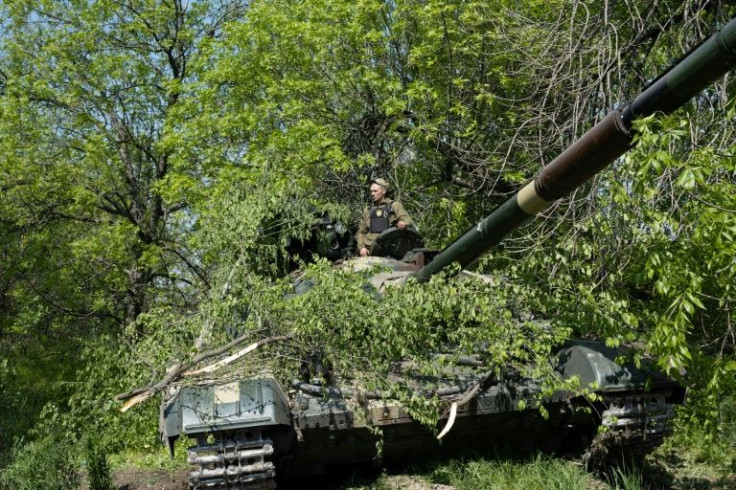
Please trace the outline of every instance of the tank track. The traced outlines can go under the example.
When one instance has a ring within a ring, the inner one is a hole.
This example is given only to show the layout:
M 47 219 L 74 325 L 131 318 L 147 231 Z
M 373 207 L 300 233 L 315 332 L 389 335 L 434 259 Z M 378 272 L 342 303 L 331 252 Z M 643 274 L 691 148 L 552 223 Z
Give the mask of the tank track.
M 599 467 L 624 458 L 639 460 L 657 448 L 672 431 L 668 422 L 674 418 L 674 409 L 671 403 L 666 402 L 667 393 L 657 393 L 653 394 L 633 394 L 604 398 L 607 407 L 601 414 L 600 430 L 583 456 L 583 462 L 590 467 Z
M 205 435 L 198 437 L 197 444 L 188 450 L 188 461 L 192 466 L 189 482 L 189 490 L 270 490 L 276 488 L 275 477 L 275 468 L 273 462 L 266 460 L 274 454 L 273 444 L 271 440 L 263 438 L 259 430 L 249 430 L 230 432 L 218 432 L 214 442 L 208 443 Z

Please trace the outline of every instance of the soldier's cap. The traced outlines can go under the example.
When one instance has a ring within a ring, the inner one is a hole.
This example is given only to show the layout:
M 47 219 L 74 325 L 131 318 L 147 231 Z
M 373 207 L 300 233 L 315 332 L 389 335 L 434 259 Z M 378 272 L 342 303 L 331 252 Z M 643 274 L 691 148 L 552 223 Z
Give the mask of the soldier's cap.
M 371 183 L 374 183 L 382 187 L 387 191 L 388 191 L 390 187 L 388 181 L 382 178 L 376 178 L 371 181 Z

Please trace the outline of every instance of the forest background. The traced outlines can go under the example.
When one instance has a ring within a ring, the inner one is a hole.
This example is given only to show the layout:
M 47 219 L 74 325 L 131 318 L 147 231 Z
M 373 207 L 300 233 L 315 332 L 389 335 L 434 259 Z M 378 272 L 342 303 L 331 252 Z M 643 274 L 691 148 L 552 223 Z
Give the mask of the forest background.
M 441 247 L 507 198 L 606 113 L 639 93 L 659 72 L 736 15 L 733 3 L 719 0 L 376 1 L 372 0 L 255 1 L 221 0 L 4 0 L 0 6 L 0 411 L 0 467 L 10 468 L 36 451 L 78 445 L 90 438 L 110 452 L 158 449 L 156 398 L 121 416 L 115 395 L 162 378 L 167 365 L 228 341 L 234 331 L 262 338 L 264 320 L 333 356 L 337 364 L 373 366 L 381 352 L 409 353 L 417 343 L 430 346 L 438 339 L 423 320 L 447 324 L 447 286 L 407 290 L 400 301 L 413 304 L 416 322 L 397 317 L 380 345 L 353 345 L 349 325 L 357 318 L 340 295 L 356 292 L 337 280 L 308 308 L 308 326 L 288 306 L 281 277 L 285 245 L 308 234 L 314 209 L 325 209 L 352 227 L 366 201 L 370 178 L 386 177 L 431 246 Z M 540 355 L 565 335 L 596 337 L 637 347 L 688 388 L 688 403 L 677 412 L 676 436 L 713 454 L 733 453 L 736 398 L 736 244 L 736 89 L 731 72 L 672 116 L 651 118 L 639 125 L 638 147 L 597 178 L 515 233 L 476 265 L 476 271 L 503 274 L 503 285 L 483 308 L 488 321 L 511 301 L 551 321 L 553 333 L 537 341 Z M 296 355 L 294 343 L 265 350 L 240 368 L 244 373 L 262 362 Z M 442 314 L 422 318 L 426 305 Z

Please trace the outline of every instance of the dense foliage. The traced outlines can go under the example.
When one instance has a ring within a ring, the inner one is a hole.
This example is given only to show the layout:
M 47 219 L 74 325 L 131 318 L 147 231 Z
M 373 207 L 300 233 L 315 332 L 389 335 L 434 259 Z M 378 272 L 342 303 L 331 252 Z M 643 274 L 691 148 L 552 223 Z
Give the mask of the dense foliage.
M 718 0 L 641 2 L 578 1 L 322 0 L 309 1 L 5 0 L 0 6 L 0 382 L 4 399 L 0 414 L 0 453 L 7 461 L 24 446 L 29 456 L 49 441 L 31 430 L 43 422 L 66 441 L 94 432 L 110 450 L 155 444 L 155 402 L 121 417 L 114 394 L 161 378 L 167 366 L 244 333 L 260 338 L 288 333 L 290 341 L 271 345 L 238 365 L 238 372 L 254 370 L 266 359 L 274 370 L 291 373 L 307 354 L 325 356 L 341 374 L 362 367 L 363 382 L 380 387 L 390 364 L 400 357 L 428 370 L 432 354 L 451 344 L 462 347 L 483 342 L 495 368 L 513 362 L 544 377 L 544 355 L 568 335 L 594 336 L 634 346 L 688 386 L 691 396 L 680 417 L 680 431 L 704 430 L 708 441 L 719 441 L 736 397 L 736 296 L 736 155 L 734 86 L 727 75 L 676 114 L 640 122 L 637 147 L 609 170 L 508 239 L 477 266 L 478 271 L 502 273 L 496 283 L 436 281 L 389 291 L 379 303 L 356 274 L 318 264 L 306 272 L 318 286 L 297 297 L 288 294 L 286 246 L 307 237 L 317 207 L 352 225 L 366 199 L 366 183 L 375 176 L 388 178 L 431 245 L 441 246 L 511 194 L 610 109 L 632 97 L 663 68 L 736 14 L 736 8 Z M 430 423 L 437 412 L 419 410 Z

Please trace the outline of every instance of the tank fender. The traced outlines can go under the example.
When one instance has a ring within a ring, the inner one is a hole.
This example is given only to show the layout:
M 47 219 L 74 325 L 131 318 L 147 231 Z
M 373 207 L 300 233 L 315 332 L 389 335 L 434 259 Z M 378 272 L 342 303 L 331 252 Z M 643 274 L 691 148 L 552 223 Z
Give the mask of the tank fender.
M 167 445 L 172 456 L 174 451 L 174 443 L 181 434 L 187 436 L 223 430 L 233 430 L 251 427 L 262 428 L 266 426 L 292 426 L 288 400 L 284 389 L 276 379 L 269 375 L 224 383 L 213 383 L 180 387 L 168 400 L 163 403 L 161 408 L 160 425 L 162 438 Z
M 625 355 L 623 351 L 611 348 L 599 341 L 570 340 L 565 343 L 557 353 L 558 364 L 557 369 L 565 379 L 578 376 L 582 387 L 597 386 L 596 391 L 602 392 L 637 391 L 660 387 L 664 384 L 676 386 L 675 382 L 658 373 L 649 371 L 645 372 L 639 369 L 630 362 L 620 364 L 615 361 Z

